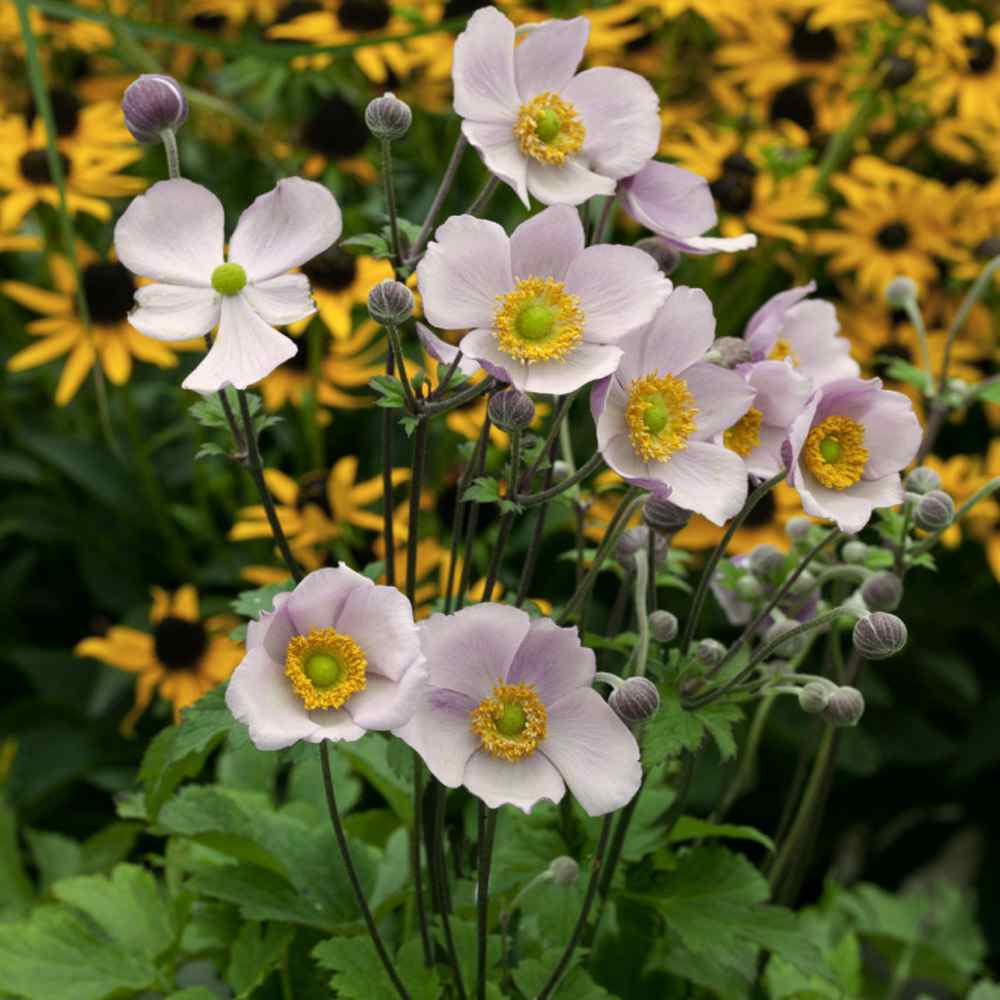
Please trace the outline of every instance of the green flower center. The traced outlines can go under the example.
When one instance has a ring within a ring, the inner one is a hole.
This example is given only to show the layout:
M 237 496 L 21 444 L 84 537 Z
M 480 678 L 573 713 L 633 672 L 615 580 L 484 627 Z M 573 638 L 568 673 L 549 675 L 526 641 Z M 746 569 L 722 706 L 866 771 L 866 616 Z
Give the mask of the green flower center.
M 545 304 L 535 303 L 526 306 L 520 311 L 515 322 L 517 332 L 524 339 L 531 341 L 536 341 L 544 339 L 552 333 L 556 320 L 555 310 Z
M 216 292 L 223 295 L 234 295 L 243 289 L 247 282 L 246 271 L 238 264 L 230 262 L 221 265 L 215 268 L 211 277 L 211 285 Z
M 316 652 L 309 656 L 304 664 L 304 672 L 314 686 L 321 689 L 333 686 L 339 682 L 343 673 L 343 666 L 338 658 L 328 653 Z
M 560 118 L 556 112 L 550 108 L 546 108 L 536 117 L 536 123 L 535 134 L 543 143 L 551 143 L 557 136 L 561 129 L 562 123 Z
M 502 736 L 513 737 L 520 735 L 526 726 L 527 718 L 523 707 L 514 701 L 504 704 L 501 714 L 496 721 L 496 729 Z
M 647 397 L 647 405 L 643 417 L 643 422 L 646 428 L 653 434 L 659 434 L 667 425 L 670 418 L 670 409 L 665 399 L 660 395 Z
M 819 444 L 819 453 L 826 462 L 831 463 L 837 462 L 840 457 L 842 449 L 839 441 L 833 436 L 828 436 L 823 438 Z

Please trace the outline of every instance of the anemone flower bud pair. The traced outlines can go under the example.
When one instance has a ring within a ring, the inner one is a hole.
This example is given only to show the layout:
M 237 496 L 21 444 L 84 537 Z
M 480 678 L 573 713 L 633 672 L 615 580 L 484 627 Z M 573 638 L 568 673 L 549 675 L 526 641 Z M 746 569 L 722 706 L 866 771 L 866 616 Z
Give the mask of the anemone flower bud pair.
M 218 334 L 207 355 L 183 382 L 183 386 L 206 395 L 228 385 L 241 389 L 261 379 L 297 352 L 296 344 L 273 327 L 299 321 L 315 312 L 306 275 L 288 272 L 326 250 L 341 234 L 341 212 L 332 194 L 319 184 L 299 178 L 282 179 L 272 191 L 257 198 L 241 216 L 228 246 L 228 258 L 224 253 L 224 213 L 222 204 L 210 190 L 182 178 L 161 181 L 133 200 L 115 227 L 115 246 L 120 261 L 131 271 L 156 282 L 137 289 L 129 323 L 143 334 L 165 341 L 186 340 L 207 334 L 218 324 Z

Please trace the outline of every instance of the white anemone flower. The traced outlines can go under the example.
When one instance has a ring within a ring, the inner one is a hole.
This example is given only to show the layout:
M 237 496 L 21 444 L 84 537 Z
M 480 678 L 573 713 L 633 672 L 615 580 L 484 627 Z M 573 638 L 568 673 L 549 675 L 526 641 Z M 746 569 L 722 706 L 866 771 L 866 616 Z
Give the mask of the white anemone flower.
M 301 320 L 316 311 L 305 274 L 289 272 L 327 249 L 342 233 L 342 213 L 332 193 L 317 183 L 298 178 L 282 179 L 272 191 L 258 197 L 241 216 L 229 244 L 228 257 L 224 254 L 224 209 L 211 190 L 179 177 L 158 183 L 134 199 L 115 227 L 115 246 L 119 260 L 131 271 L 156 282 L 136 290 L 136 308 L 128 315 L 130 324 L 144 334 L 167 342 L 204 336 L 218 324 L 218 334 L 208 354 L 183 382 L 184 387 L 206 395 L 229 385 L 242 389 L 263 378 L 298 351 L 294 342 L 273 327 Z

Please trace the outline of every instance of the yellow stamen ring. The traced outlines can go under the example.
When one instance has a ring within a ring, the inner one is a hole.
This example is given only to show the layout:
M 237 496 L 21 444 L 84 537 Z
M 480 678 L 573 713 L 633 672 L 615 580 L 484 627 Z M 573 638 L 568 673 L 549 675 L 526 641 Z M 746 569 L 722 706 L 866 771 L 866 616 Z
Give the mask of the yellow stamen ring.
M 552 278 L 530 277 L 518 281 L 514 290 L 497 298 L 500 304 L 494 319 L 499 346 L 505 353 L 518 360 L 528 363 L 551 360 L 561 360 L 581 341 L 585 319 L 578 297 L 567 292 L 563 283 Z
M 492 695 L 481 702 L 470 714 L 472 730 L 479 736 L 483 746 L 492 756 L 513 762 L 532 755 L 547 733 L 547 713 L 544 705 L 530 684 L 506 684 L 499 682 L 494 686 Z
M 543 92 L 521 107 L 512 132 L 517 136 L 522 153 L 546 164 L 562 165 L 568 157 L 582 148 L 585 136 L 585 129 L 574 106 L 551 92 Z
M 752 406 L 739 420 L 724 432 L 723 439 L 724 446 L 744 459 L 760 444 L 760 431 L 762 420 L 762 412 Z
M 688 439 L 696 428 L 695 417 L 698 412 L 686 381 L 670 374 L 660 377 L 654 372 L 631 382 L 625 416 L 631 444 L 636 454 L 645 461 L 664 461 L 676 452 L 686 448 Z
M 784 338 L 778 338 L 767 355 L 767 359 L 780 361 L 789 358 L 794 368 L 800 366 L 800 359 L 791 346 L 789 341 Z
M 314 629 L 305 636 L 295 636 L 288 643 L 285 664 L 285 673 L 308 710 L 331 708 L 340 709 L 352 695 L 365 689 L 367 661 L 361 648 L 350 636 L 339 633 L 332 628 Z
M 803 459 L 807 468 L 823 486 L 838 490 L 845 490 L 860 480 L 869 455 L 864 445 L 864 427 L 852 418 L 841 416 L 830 416 L 811 429 L 806 439 L 803 451 Z

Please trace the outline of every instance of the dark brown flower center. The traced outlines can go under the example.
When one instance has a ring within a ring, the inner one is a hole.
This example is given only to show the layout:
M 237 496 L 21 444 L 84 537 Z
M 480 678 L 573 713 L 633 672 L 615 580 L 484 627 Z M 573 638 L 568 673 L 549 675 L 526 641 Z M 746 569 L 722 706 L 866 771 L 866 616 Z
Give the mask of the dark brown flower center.
M 454 18 L 471 16 L 478 9 L 483 6 L 493 6 L 483 4 L 477 0 L 447 0 L 443 13 L 443 18 L 446 20 Z
M 92 320 L 98 325 L 114 325 L 124 320 L 132 307 L 135 286 L 133 276 L 122 264 L 115 262 L 103 262 L 89 265 L 82 271 L 82 280 L 84 293 Z
M 292 2 L 286 4 L 280 8 L 272 23 L 274 25 L 287 23 L 304 14 L 316 12 L 322 9 L 320 4 L 311 0 L 292 0 Z
M 301 511 L 308 505 L 319 506 L 323 512 L 328 518 L 332 518 L 333 514 L 329 503 L 326 485 L 326 479 L 322 473 L 313 473 L 305 476 L 301 479 L 295 506 L 297 510 Z
M 46 150 L 40 149 L 34 149 L 22 154 L 18 162 L 19 170 L 23 178 L 31 184 L 40 185 L 47 185 L 53 183 Z M 66 156 L 60 152 L 59 157 L 64 178 L 69 176 L 71 163 Z
M 909 241 L 911 233 L 907 224 L 901 221 L 893 221 L 880 228 L 876 235 L 876 239 L 880 246 L 887 250 L 897 250 L 906 246 Z
M 61 137 L 67 137 L 73 135 L 78 127 L 81 102 L 71 91 L 57 89 L 49 92 L 49 98 L 57 133 Z M 32 125 L 37 115 L 37 109 L 32 101 L 27 113 L 28 122 Z
M 916 73 L 916 63 L 911 59 L 895 55 L 889 55 L 885 61 L 884 68 L 885 73 L 884 78 L 885 85 L 890 88 L 898 88 L 911 81 Z
M 990 72 L 996 61 L 996 48 L 988 38 L 980 36 L 964 36 L 963 42 L 968 52 L 968 70 L 975 75 L 984 75 Z
M 225 16 L 217 14 L 201 13 L 192 18 L 192 24 L 197 30 L 211 34 L 217 34 L 221 32 L 226 25 L 227 21 Z
M 208 641 L 207 633 L 202 623 L 189 621 L 177 617 L 167 616 L 154 628 L 154 646 L 157 659 L 167 668 L 173 670 L 190 669 L 198 663 L 207 647 Z
M 977 258 L 981 260 L 988 260 L 1000 255 L 1000 235 L 994 235 L 984 240 L 977 245 L 974 252 Z
M 323 253 L 303 265 L 302 269 L 314 286 L 330 291 L 342 291 L 352 286 L 357 274 L 357 261 L 355 257 L 337 246 L 333 246 Z
M 377 31 L 386 27 L 392 15 L 392 10 L 387 0 L 343 0 L 337 11 L 337 18 L 341 26 L 349 30 L 361 32 L 370 31 Z
M 761 499 L 743 521 L 745 526 L 756 528 L 765 526 L 772 521 L 777 509 L 773 494 L 769 492 Z M 751 493 L 756 486 L 756 483 L 751 480 L 749 486 Z
M 772 99 L 769 111 L 770 122 L 774 123 L 783 120 L 790 120 L 807 131 L 812 131 L 817 117 L 809 91 L 808 81 L 797 81 L 778 90 Z
M 353 157 L 363 150 L 369 139 L 369 132 L 362 116 L 354 106 L 339 96 L 334 96 L 324 100 L 307 120 L 303 130 L 303 141 L 308 147 L 333 159 Z
M 835 34 L 830 28 L 823 28 L 817 31 L 812 30 L 807 26 L 807 22 L 805 17 L 795 25 L 789 45 L 793 55 L 801 62 L 827 62 L 834 58 L 838 52 L 839 48 Z
M 722 172 L 719 178 L 710 185 L 711 191 L 723 210 L 735 214 L 741 214 L 752 208 L 753 200 L 754 182 L 758 171 L 752 162 L 742 153 L 736 153 L 726 157 L 722 164 Z

